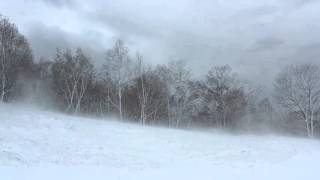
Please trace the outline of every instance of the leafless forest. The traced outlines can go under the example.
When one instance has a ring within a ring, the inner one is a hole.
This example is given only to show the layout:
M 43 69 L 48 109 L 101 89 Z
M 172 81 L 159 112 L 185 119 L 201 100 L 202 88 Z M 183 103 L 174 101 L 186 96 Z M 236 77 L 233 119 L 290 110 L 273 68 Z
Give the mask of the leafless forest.
M 2 103 L 35 102 L 40 106 L 46 106 L 68 114 L 85 115 L 99 117 L 115 116 L 121 121 L 131 121 L 145 125 L 150 124 L 178 128 L 215 128 L 235 132 L 244 132 L 261 133 L 268 132 L 289 134 L 301 136 L 316 137 L 320 136 L 320 71 L 319 66 L 312 64 L 291 64 L 281 70 L 274 80 L 272 93 L 262 93 L 260 84 L 243 81 L 233 70 L 230 65 L 218 66 L 208 64 L 211 68 L 204 77 L 195 78 L 183 59 L 164 64 L 153 65 L 147 63 L 142 52 L 131 52 L 126 42 L 119 39 L 115 41 L 113 47 L 105 50 L 105 58 L 102 66 L 95 66 L 93 62 L 95 57 L 87 55 L 81 48 L 75 49 L 62 49 L 57 47 L 54 59 L 47 57 L 39 59 L 33 58 L 32 48 L 24 35 L 20 33 L 16 25 L 8 18 L 0 15 L 0 99 Z

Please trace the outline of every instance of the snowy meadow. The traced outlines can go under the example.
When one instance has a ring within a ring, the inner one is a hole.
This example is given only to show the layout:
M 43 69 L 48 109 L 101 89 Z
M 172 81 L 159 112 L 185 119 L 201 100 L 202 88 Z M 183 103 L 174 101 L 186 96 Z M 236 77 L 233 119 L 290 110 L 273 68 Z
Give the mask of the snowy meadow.
M 25 108 L 16 109 L 8 105 L 1 105 L 0 144 L 0 173 L 1 179 L 10 180 L 17 180 L 24 179 L 29 180 L 46 179 L 50 180 L 63 179 L 155 179 L 240 179 L 295 179 L 314 178 L 318 177 L 316 164 L 320 161 L 320 142 L 316 140 L 310 140 L 303 138 L 284 137 L 272 135 L 233 135 L 224 133 L 191 131 L 143 126 L 109 120 L 93 119 L 74 117 L 56 113 Z
M 0 0 L 0 180 L 70 180 L 135 179 L 139 180 L 156 179 L 252 180 L 319 179 L 318 166 L 320 162 L 320 36 L 320 0 L 227 0 L 159 0 L 155 1 L 139 0 L 96 0 L 92 1 L 78 0 Z

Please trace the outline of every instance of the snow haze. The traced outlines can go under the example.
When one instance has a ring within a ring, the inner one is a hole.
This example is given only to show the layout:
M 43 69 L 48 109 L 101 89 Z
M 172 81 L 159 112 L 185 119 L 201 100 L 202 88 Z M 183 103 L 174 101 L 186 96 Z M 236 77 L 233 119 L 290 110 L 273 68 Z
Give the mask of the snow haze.
M 269 135 L 262 136 L 244 135 L 232 135 L 223 133 L 176 130 L 164 128 L 150 127 L 142 127 L 138 125 L 110 121 L 90 119 L 63 115 L 46 111 L 41 111 L 28 108 L 18 108 L 6 105 L 1 105 L 0 122 L 0 171 L 1 179 L 10 180 L 35 180 L 46 179 L 51 180 L 62 179 L 93 179 L 97 180 L 108 179 L 211 179 L 281 179 L 296 179 L 317 178 L 317 165 L 320 160 L 320 145 L 319 141 Z
M 0 0 L 0 180 L 71 180 L 134 179 L 138 180 L 161 179 L 198 179 L 205 180 L 219 179 L 271 180 L 302 179 L 315 180 L 320 179 L 318 171 L 320 160 L 320 0 L 124 0 Z

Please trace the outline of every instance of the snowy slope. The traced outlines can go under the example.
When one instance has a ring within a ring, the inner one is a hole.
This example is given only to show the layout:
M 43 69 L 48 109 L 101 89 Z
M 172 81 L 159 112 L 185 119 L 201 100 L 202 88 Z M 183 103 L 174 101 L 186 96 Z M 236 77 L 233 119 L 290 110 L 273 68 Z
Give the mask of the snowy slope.
M 152 127 L 144 127 L 137 125 L 112 121 L 98 120 L 67 116 L 55 113 L 23 108 L 17 109 L 9 105 L 0 105 L 0 180 L 11 180 L 74 179 L 80 180 L 85 179 L 180 179 L 295 179 L 311 178 L 320 180 L 320 175 L 318 171 L 320 163 L 320 142 L 313 140 L 272 136 L 245 136 L 216 133 L 186 131 Z

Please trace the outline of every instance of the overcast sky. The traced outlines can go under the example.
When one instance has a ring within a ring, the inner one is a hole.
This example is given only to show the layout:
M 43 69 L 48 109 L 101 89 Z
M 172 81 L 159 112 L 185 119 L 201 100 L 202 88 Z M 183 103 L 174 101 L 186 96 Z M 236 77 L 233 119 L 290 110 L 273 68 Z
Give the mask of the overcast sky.
M 122 38 L 134 53 L 137 49 L 144 54 L 145 60 L 154 64 L 165 63 L 172 59 L 185 59 L 193 69 L 195 74 L 204 74 L 209 67 L 217 65 L 228 64 L 243 77 L 250 79 L 270 80 L 280 68 L 288 64 L 294 63 L 311 62 L 316 63 L 320 62 L 320 0 L 153 0 L 64 0 L 0 0 L 0 13 L 10 18 L 12 22 L 16 23 L 22 33 L 26 35 L 31 43 L 36 58 L 42 56 L 53 57 L 56 47 L 62 48 L 79 46 L 87 50 L 94 61 L 101 62 L 106 49 L 111 47 L 116 38 Z

